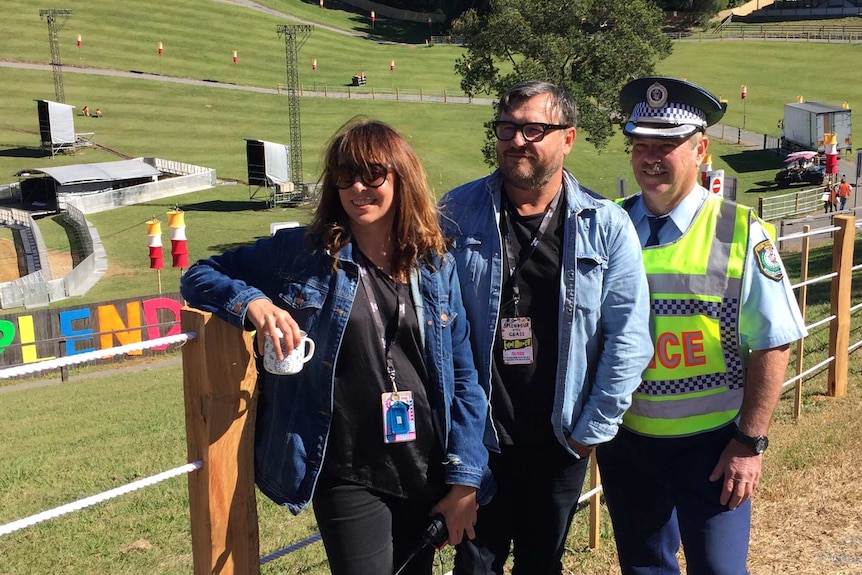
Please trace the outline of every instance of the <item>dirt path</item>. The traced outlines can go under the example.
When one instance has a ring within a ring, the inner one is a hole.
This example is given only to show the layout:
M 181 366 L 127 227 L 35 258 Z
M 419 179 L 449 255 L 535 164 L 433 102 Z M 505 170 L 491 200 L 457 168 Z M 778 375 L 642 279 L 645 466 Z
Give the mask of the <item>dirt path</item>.
M 69 251 L 49 250 L 47 255 L 49 260 L 48 263 L 52 278 L 59 279 L 70 273 L 74 266 L 72 255 Z
M 16 249 L 13 241 L 5 238 L 0 238 L 0 283 L 11 281 L 19 278 Z

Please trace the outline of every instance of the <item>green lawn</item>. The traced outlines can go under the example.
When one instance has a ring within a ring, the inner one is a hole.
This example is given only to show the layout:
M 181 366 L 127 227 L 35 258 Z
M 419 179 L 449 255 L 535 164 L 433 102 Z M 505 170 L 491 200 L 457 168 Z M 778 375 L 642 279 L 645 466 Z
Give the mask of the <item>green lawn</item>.
M 284 41 L 275 32 L 276 24 L 292 21 L 229 3 L 180 0 L 154 10 L 146 3 L 94 3 L 77 0 L 67 4 L 74 12 L 60 32 L 61 52 L 69 67 L 63 76 L 67 103 L 105 110 L 103 119 L 76 117 L 76 130 L 95 132 L 95 143 L 127 156 L 154 156 L 212 167 L 227 181 L 247 178 L 244 137 L 289 143 L 287 98 L 276 94 L 74 73 L 75 66 L 144 71 L 272 89 L 284 79 Z M 658 64 L 658 72 L 702 83 L 730 102 L 725 120 L 729 138 L 743 122 L 743 104 L 738 95 L 741 83 L 748 86 L 744 121 L 747 129 L 776 136 L 784 105 L 797 97 L 833 103 L 862 101 L 862 83 L 835 81 L 834 67 L 859 60 L 861 45 L 771 42 L 677 42 L 670 58 Z M 364 69 L 372 87 L 410 91 L 457 90 L 459 80 L 451 68 L 462 48 L 380 42 L 380 38 L 416 41 L 416 30 L 378 22 L 375 40 L 336 32 L 332 29 L 363 35 L 372 32 L 361 14 L 318 8 L 315 2 L 269 0 L 267 6 L 320 24 L 301 47 L 302 59 L 318 58 L 317 72 L 304 65 L 299 78 L 305 84 L 343 87 L 350 75 Z M 90 217 L 106 241 L 110 269 L 104 279 L 82 301 L 137 295 L 152 284 L 143 243 L 143 222 L 177 205 L 190 212 L 188 235 L 193 259 L 265 235 L 270 221 L 308 220 L 308 209 L 266 209 L 264 202 L 248 202 L 253 190 L 240 184 Z M 403 131 L 424 161 L 436 194 L 489 172 L 482 160 L 483 123 L 493 114 L 491 106 L 304 97 L 301 104 L 304 180 L 316 180 L 320 170 L 320 151 L 327 138 L 348 118 L 360 113 L 386 121 Z M 74 155 L 40 158 L 34 98 L 53 99 L 52 72 L 2 68 L 4 83 L 0 104 L 6 113 L 0 121 L 0 183 L 13 182 L 18 170 L 48 166 L 118 159 L 102 148 L 83 149 Z M 618 180 L 627 179 L 629 192 L 636 191 L 623 138 L 616 136 L 605 150 L 594 149 L 583 132 L 566 164 L 584 185 L 608 197 L 617 196 Z M 782 161 L 770 153 L 742 150 L 732 142 L 712 141 L 713 167 L 738 178 L 738 200 L 755 206 L 759 197 L 775 193 L 771 182 Z M 49 62 L 47 26 L 26 0 L 7 0 L 0 41 L 3 57 L 22 62 Z M 45 219 L 45 236 L 50 248 L 63 249 L 65 228 Z M 156 42 L 165 45 L 164 56 L 157 56 Z M 233 66 L 230 56 L 236 48 L 240 62 Z M 390 57 L 397 61 L 396 72 L 388 71 Z M 79 33 L 84 41 L 80 50 L 74 43 Z M 175 280 L 166 272 L 166 286 Z
M 67 73 L 65 83 L 66 101 L 102 107 L 106 114 L 101 120 L 76 116 L 76 130 L 96 132 L 95 142 L 129 156 L 156 156 L 215 168 L 220 178 L 244 180 L 247 176 L 244 137 L 289 143 L 286 97 L 274 94 Z M 143 222 L 176 206 L 190 211 L 187 234 L 194 259 L 267 233 L 269 221 L 307 220 L 307 210 L 267 209 L 263 201 L 247 203 L 252 190 L 241 184 L 90 216 L 105 241 L 110 265 L 107 275 L 82 301 L 97 301 L 140 294 L 142 286 L 156 286 L 147 267 Z M 491 106 L 304 97 L 302 101 L 302 134 L 304 145 L 304 178 L 313 181 L 320 172 L 320 150 L 331 133 L 353 115 L 362 114 L 388 121 L 403 131 L 424 161 L 432 186 L 438 195 L 459 184 L 489 172 L 480 155 L 484 124 L 493 114 Z M 8 81 L 0 95 L 0 104 L 8 113 L 0 123 L 0 183 L 15 181 L 14 172 L 27 168 L 118 159 L 98 147 L 52 158 L 38 157 L 37 117 L 33 98 L 52 98 L 51 72 L 3 68 L 2 73 Z M 708 84 L 712 77 L 732 86 L 748 81 L 747 128 L 768 130 L 781 114 L 782 102 L 796 98 L 775 96 L 770 104 L 759 104 L 762 89 L 743 78 L 749 75 L 732 65 L 702 78 L 694 77 L 698 67 L 691 64 L 707 56 L 726 51 L 734 55 L 742 47 L 775 63 L 777 43 L 677 43 L 672 57 L 661 64 L 661 73 L 683 76 Z M 783 162 L 771 153 L 742 150 L 733 143 L 712 140 L 713 167 L 738 178 L 739 201 L 755 206 L 759 197 L 777 192 L 770 183 Z M 616 196 L 618 179 L 627 179 L 630 193 L 635 189 L 623 138 L 617 136 L 604 151 L 592 148 L 583 132 L 566 164 L 583 184 L 606 196 Z M 819 100 L 834 101 L 837 91 L 862 90 L 857 84 L 814 81 L 807 92 Z M 833 54 L 857 52 L 857 46 L 817 45 L 817 50 Z M 726 119 L 731 126 L 740 110 L 738 100 L 733 100 Z M 45 233 L 58 241 L 48 246 L 62 248 L 63 234 Z M 841 95 L 841 100 L 862 101 L 862 96 Z M 758 69 L 750 74 L 762 78 L 768 71 Z M 166 287 L 174 281 L 166 271 Z M 740 76 L 740 81 L 725 78 L 731 74 Z M 753 113 L 762 106 L 770 112 Z M 210 229 L 226 233 L 211 234 Z
M 159 4 L 155 11 L 151 2 L 132 2 L 71 0 L 63 3 L 74 12 L 59 33 L 60 56 L 66 66 L 132 70 L 169 76 L 197 78 L 273 88 L 286 82 L 285 40 L 277 34 L 277 25 L 295 25 L 299 22 L 225 2 L 206 0 L 175 0 Z M 453 73 L 454 59 L 462 52 L 459 48 L 441 45 L 426 47 L 425 43 L 395 44 L 387 40 L 403 40 L 399 32 L 404 27 L 382 20 L 376 25 L 375 33 L 389 36 L 369 40 L 364 37 L 333 32 L 330 27 L 362 36 L 371 32 L 370 24 L 355 14 L 312 6 L 298 0 L 274 1 L 262 2 L 289 16 L 307 18 L 319 24 L 303 43 L 304 34 L 298 35 L 301 84 L 345 87 L 356 72 L 366 71 L 370 87 L 436 90 L 459 90 L 459 80 Z M 4 0 L 3 32 L 0 41 L 2 58 L 26 62 L 50 63 L 47 23 L 39 17 L 39 5 L 25 0 Z M 158 55 L 157 42 L 163 42 L 163 55 Z M 231 56 L 236 49 L 239 61 L 234 65 Z M 312 59 L 318 60 L 318 70 L 312 71 Z M 396 63 L 395 73 L 389 69 L 392 58 Z M 83 45 L 78 49 L 76 40 L 80 33 Z M 49 75 L 48 90 L 54 91 Z M 411 32 L 409 41 L 418 41 Z M 76 103 L 67 95 L 67 103 Z
M 672 56 L 657 65 L 660 73 L 684 78 L 703 85 L 718 96 L 728 100 L 728 110 L 722 121 L 731 126 L 742 126 L 745 111 L 745 129 L 778 137 L 780 133 L 777 123 L 783 116 L 783 104 L 796 102 L 796 98 L 801 95 L 805 101 L 816 101 L 839 106 L 846 101 L 851 107 L 862 108 L 862 82 L 851 80 L 858 62 L 862 55 L 862 44 L 842 44 L 740 41 L 687 42 L 675 42 Z M 744 104 L 740 97 L 740 86 L 747 85 L 747 97 Z

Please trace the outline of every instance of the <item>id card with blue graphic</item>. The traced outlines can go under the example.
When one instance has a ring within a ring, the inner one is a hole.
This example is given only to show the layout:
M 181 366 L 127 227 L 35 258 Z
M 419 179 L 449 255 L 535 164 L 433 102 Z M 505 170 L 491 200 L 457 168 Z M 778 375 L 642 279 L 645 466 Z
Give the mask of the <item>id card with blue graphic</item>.
M 414 402 L 411 391 L 402 391 L 404 392 L 385 393 L 381 395 L 382 402 L 384 433 L 384 443 L 406 442 L 415 440 L 416 436 Z

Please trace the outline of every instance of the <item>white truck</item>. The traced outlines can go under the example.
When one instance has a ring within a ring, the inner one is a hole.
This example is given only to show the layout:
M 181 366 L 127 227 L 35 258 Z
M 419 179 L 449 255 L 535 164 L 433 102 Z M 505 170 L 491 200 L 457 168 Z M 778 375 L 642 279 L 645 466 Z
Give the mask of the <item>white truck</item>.
M 838 151 L 852 150 L 851 123 L 851 109 L 818 102 L 785 103 L 782 127 L 782 137 L 789 148 L 824 152 L 824 133 L 836 133 Z

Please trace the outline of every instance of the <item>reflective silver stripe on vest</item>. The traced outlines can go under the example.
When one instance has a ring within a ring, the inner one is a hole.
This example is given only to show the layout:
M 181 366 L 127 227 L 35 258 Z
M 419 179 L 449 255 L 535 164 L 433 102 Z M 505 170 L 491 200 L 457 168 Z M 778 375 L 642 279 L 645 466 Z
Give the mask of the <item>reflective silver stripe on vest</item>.
M 630 414 L 653 419 L 666 419 L 670 417 L 677 419 L 693 416 L 704 415 L 738 410 L 742 403 L 744 389 L 739 386 L 733 389 L 728 389 L 722 393 L 716 393 L 706 398 L 700 396 L 687 399 L 679 398 L 672 401 L 654 401 L 644 400 L 634 401 L 629 410 Z M 672 406 L 672 410 L 667 409 Z
M 733 390 L 743 388 L 744 372 L 742 358 L 739 351 L 738 323 L 742 283 L 741 278 L 727 278 L 729 257 L 736 219 L 737 205 L 731 202 L 721 201 L 713 242 L 710 247 L 706 275 L 651 274 L 647 268 L 647 277 L 651 294 L 692 294 L 722 297 L 719 303 L 684 297 L 651 299 L 652 311 L 655 316 L 687 316 L 702 315 L 718 321 L 720 339 L 725 368 L 724 372 L 699 375 L 680 379 L 643 381 L 635 393 L 657 396 L 677 395 L 723 387 Z M 680 413 L 676 414 L 677 400 L 673 402 L 674 417 L 685 417 L 687 409 L 680 409 Z M 670 405 L 664 405 L 665 418 Z M 720 410 L 710 407 L 709 412 Z

